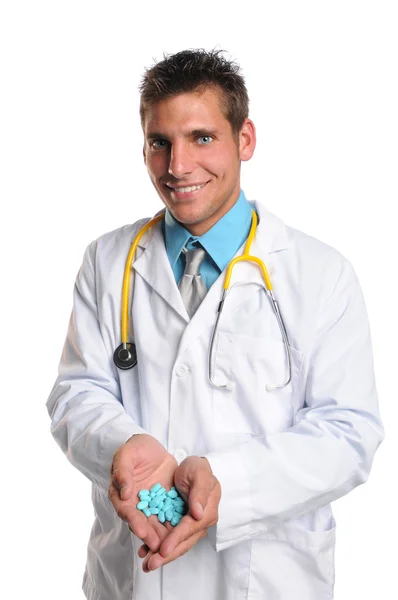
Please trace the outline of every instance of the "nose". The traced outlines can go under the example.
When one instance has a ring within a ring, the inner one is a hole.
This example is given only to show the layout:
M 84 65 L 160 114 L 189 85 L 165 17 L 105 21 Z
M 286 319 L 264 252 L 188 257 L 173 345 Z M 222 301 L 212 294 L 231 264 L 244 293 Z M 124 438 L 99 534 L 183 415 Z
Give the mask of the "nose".
M 182 178 L 186 175 L 192 173 L 194 169 L 194 164 L 188 148 L 186 144 L 178 142 L 173 144 L 171 148 L 169 164 L 168 173 L 178 179 Z

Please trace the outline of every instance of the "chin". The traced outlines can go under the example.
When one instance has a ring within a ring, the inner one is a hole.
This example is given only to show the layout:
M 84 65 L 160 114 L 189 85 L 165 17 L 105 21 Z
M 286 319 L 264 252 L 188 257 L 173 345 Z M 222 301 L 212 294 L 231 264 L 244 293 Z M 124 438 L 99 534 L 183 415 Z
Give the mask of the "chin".
M 199 224 L 207 220 L 212 214 L 205 214 L 201 213 L 201 214 L 196 213 L 189 210 L 177 210 L 175 211 L 171 211 L 175 219 L 184 225 L 194 225 Z

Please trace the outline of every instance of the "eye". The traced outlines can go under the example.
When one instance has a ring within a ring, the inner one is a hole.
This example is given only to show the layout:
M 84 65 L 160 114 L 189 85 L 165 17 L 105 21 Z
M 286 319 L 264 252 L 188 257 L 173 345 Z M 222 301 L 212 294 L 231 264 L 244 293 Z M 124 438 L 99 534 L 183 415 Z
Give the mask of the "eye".
M 214 139 L 209 135 L 203 135 L 198 138 L 198 140 L 204 140 L 202 144 L 201 142 L 200 145 L 207 145 Z
M 150 147 L 157 149 L 164 149 L 167 145 L 167 140 L 161 139 L 155 139 L 150 142 Z

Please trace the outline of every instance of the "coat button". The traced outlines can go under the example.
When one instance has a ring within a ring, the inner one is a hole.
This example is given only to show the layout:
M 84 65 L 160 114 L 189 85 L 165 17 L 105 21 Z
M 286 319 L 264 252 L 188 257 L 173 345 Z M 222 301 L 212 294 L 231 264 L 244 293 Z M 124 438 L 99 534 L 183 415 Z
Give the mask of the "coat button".
M 180 464 L 187 456 L 187 452 L 182 449 L 177 449 L 174 453 L 173 455 L 175 458 L 178 464 Z
M 186 365 L 182 364 L 181 364 L 176 367 L 175 372 L 178 377 L 183 377 L 187 375 L 189 371 L 188 367 Z

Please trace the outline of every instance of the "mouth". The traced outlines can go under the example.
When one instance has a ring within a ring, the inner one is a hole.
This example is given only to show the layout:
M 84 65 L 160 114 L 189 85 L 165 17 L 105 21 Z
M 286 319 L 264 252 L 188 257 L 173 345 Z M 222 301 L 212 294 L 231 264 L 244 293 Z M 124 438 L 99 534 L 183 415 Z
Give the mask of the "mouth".
M 206 186 L 208 182 L 200 183 L 188 186 L 173 186 L 169 184 L 165 184 L 165 186 L 170 193 L 180 199 L 187 199 L 195 196 Z

